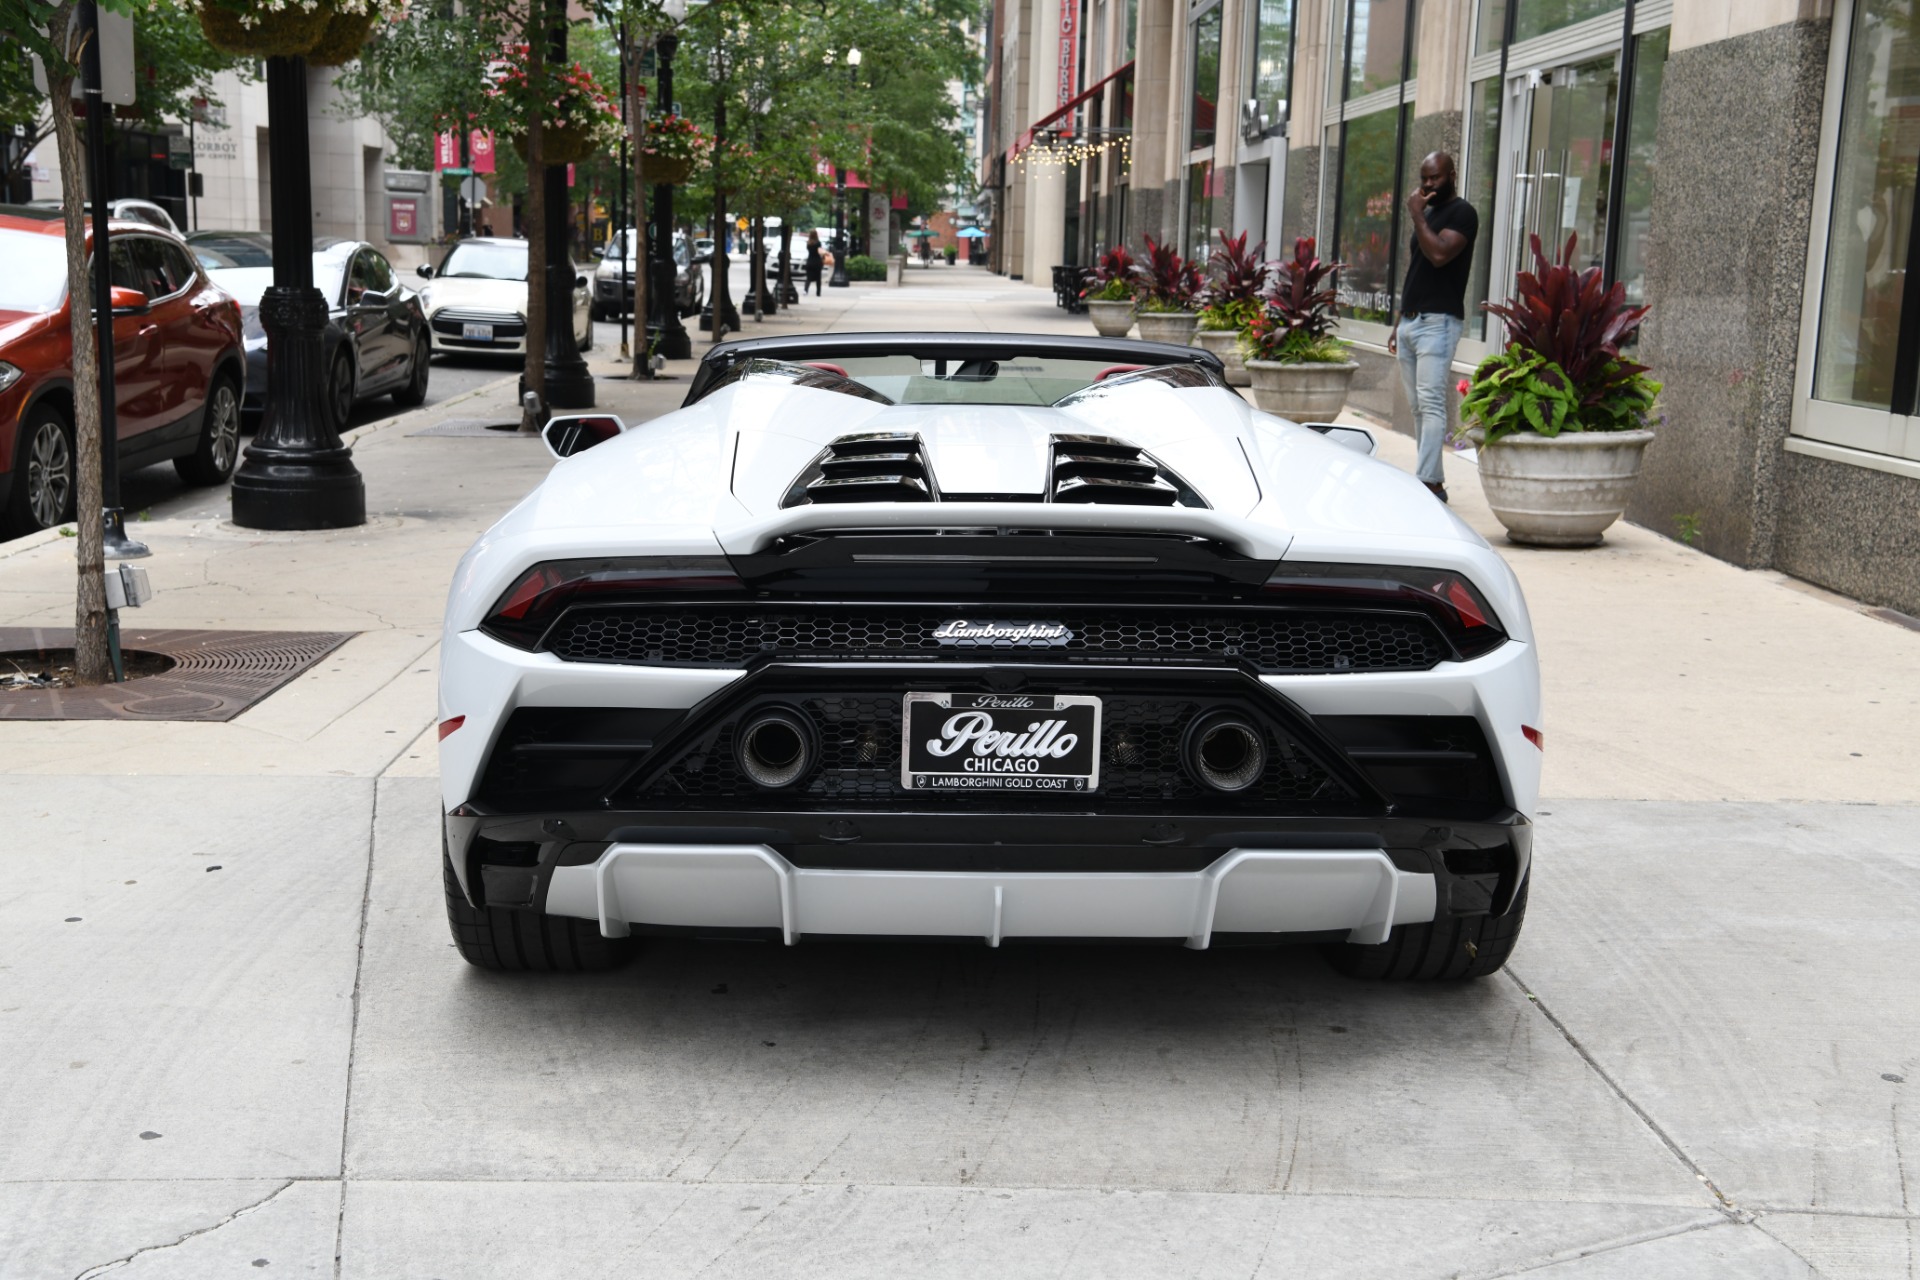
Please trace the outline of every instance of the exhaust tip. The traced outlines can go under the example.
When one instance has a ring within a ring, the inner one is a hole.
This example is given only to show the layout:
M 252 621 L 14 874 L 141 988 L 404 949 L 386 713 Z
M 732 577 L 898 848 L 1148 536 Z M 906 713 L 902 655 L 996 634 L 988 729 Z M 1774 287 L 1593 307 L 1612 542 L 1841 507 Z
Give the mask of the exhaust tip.
M 811 771 L 817 755 L 816 736 L 811 722 L 797 712 L 785 709 L 770 709 L 754 713 L 744 722 L 737 736 L 735 752 L 738 765 L 747 778 L 762 788 L 778 789 L 790 786 Z
M 1232 713 L 1212 713 L 1196 720 L 1186 735 L 1185 754 L 1189 769 L 1200 782 L 1217 791 L 1229 793 L 1243 791 L 1257 782 L 1265 770 L 1267 755 L 1264 737 L 1256 726 Z

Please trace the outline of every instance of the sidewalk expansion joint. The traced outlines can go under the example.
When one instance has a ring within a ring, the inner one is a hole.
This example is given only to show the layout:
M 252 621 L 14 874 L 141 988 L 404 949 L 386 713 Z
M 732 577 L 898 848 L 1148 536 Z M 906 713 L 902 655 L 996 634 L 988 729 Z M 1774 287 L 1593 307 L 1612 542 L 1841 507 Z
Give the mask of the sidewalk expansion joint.
M 353 1099 L 354 1064 L 357 1052 L 358 1028 L 361 1013 L 365 949 L 370 914 L 371 882 L 379 832 L 380 782 L 376 777 L 373 782 L 366 850 L 366 861 L 356 941 L 354 977 L 351 995 L 349 1040 L 342 1100 L 342 1121 L 340 1135 L 340 1193 L 337 1213 L 333 1275 L 338 1280 L 341 1274 L 347 1189 L 347 1166 Z
M 1616 1097 L 1627 1107 L 1670 1153 L 1712 1196 L 1721 1212 L 1732 1222 L 1747 1224 L 1754 1220 L 1753 1214 L 1737 1205 L 1723 1192 L 1706 1172 L 1646 1109 L 1640 1105 L 1602 1065 L 1571 1030 L 1511 967 L 1507 966 L 1502 971 Z

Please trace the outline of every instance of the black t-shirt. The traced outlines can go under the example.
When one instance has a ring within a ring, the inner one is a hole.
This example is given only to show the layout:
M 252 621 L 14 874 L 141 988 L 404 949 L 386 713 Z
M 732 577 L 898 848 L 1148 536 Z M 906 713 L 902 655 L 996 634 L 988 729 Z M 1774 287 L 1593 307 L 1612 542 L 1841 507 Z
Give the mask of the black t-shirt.
M 1477 211 L 1465 200 L 1457 196 L 1444 205 L 1429 204 L 1424 213 L 1428 227 L 1436 236 L 1449 229 L 1459 232 L 1467 243 L 1445 266 L 1435 267 L 1421 250 L 1417 233 L 1411 240 L 1409 265 L 1400 303 L 1401 314 L 1440 313 L 1464 319 L 1464 297 L 1471 268 L 1478 225 Z

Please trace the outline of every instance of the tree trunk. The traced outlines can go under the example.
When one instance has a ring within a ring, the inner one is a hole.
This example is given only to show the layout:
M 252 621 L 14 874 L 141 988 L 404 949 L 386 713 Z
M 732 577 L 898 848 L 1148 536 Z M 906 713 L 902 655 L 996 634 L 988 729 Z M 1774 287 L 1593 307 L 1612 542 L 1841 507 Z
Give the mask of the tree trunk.
M 547 297 L 545 170 L 541 111 L 530 111 L 528 124 L 527 197 L 522 221 L 528 244 L 528 266 L 525 356 L 522 379 L 524 387 L 538 398 L 538 408 L 522 406 L 521 431 L 537 432 L 546 424 L 545 384 Z M 528 8 L 528 98 L 533 103 L 545 102 L 545 49 L 548 38 L 546 4 L 538 0 Z
M 53 12 L 48 28 L 55 45 L 70 55 L 67 66 L 47 66 L 53 127 L 62 179 L 74 396 L 76 525 L 78 564 L 75 622 L 75 678 L 80 685 L 98 685 L 112 681 L 108 644 L 108 615 L 104 589 L 101 401 L 99 360 L 86 249 L 85 182 L 82 171 L 79 140 L 72 107 L 72 90 L 80 52 L 66 41 L 77 0 L 64 0 Z

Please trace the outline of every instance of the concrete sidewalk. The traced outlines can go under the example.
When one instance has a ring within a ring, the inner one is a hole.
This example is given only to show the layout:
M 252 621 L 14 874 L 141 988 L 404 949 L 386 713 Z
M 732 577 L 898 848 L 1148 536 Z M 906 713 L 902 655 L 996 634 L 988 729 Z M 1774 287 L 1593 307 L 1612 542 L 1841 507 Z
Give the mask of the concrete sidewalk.
M 514 416 L 512 378 L 354 434 L 372 519 L 360 530 L 290 535 L 237 530 L 212 495 L 156 507 L 140 526 L 157 595 L 129 626 L 353 630 L 357 636 L 300 679 L 229 723 L 2 723 L 0 1050 L 0 1275 L 518 1277 L 533 1273 L 743 1276 L 1232 1275 L 1911 1276 L 1920 1233 L 1905 1151 L 1920 1140 L 1905 1094 L 1920 1078 L 1920 777 L 1920 634 L 1774 575 L 1746 573 L 1626 525 L 1595 552 L 1527 552 L 1501 542 L 1466 458 L 1447 460 L 1456 510 L 1505 552 L 1528 588 L 1547 681 L 1547 769 L 1532 920 L 1509 973 L 1466 989 L 1352 984 L 1305 953 L 654 944 L 628 971 L 586 979 L 509 978 L 465 969 L 448 946 L 438 886 L 433 694 L 438 620 L 452 566 L 468 542 L 546 473 L 544 449 L 511 433 L 427 434 Z M 898 287 L 854 286 L 746 328 L 756 334 L 900 327 L 1086 332 L 1042 290 L 964 268 L 933 268 Z M 0 545 L 0 625 L 70 625 L 73 553 L 57 534 Z M 670 383 L 599 382 L 600 406 L 640 422 L 678 405 L 691 364 Z M 1411 441 L 1382 432 L 1382 457 L 1410 467 Z

